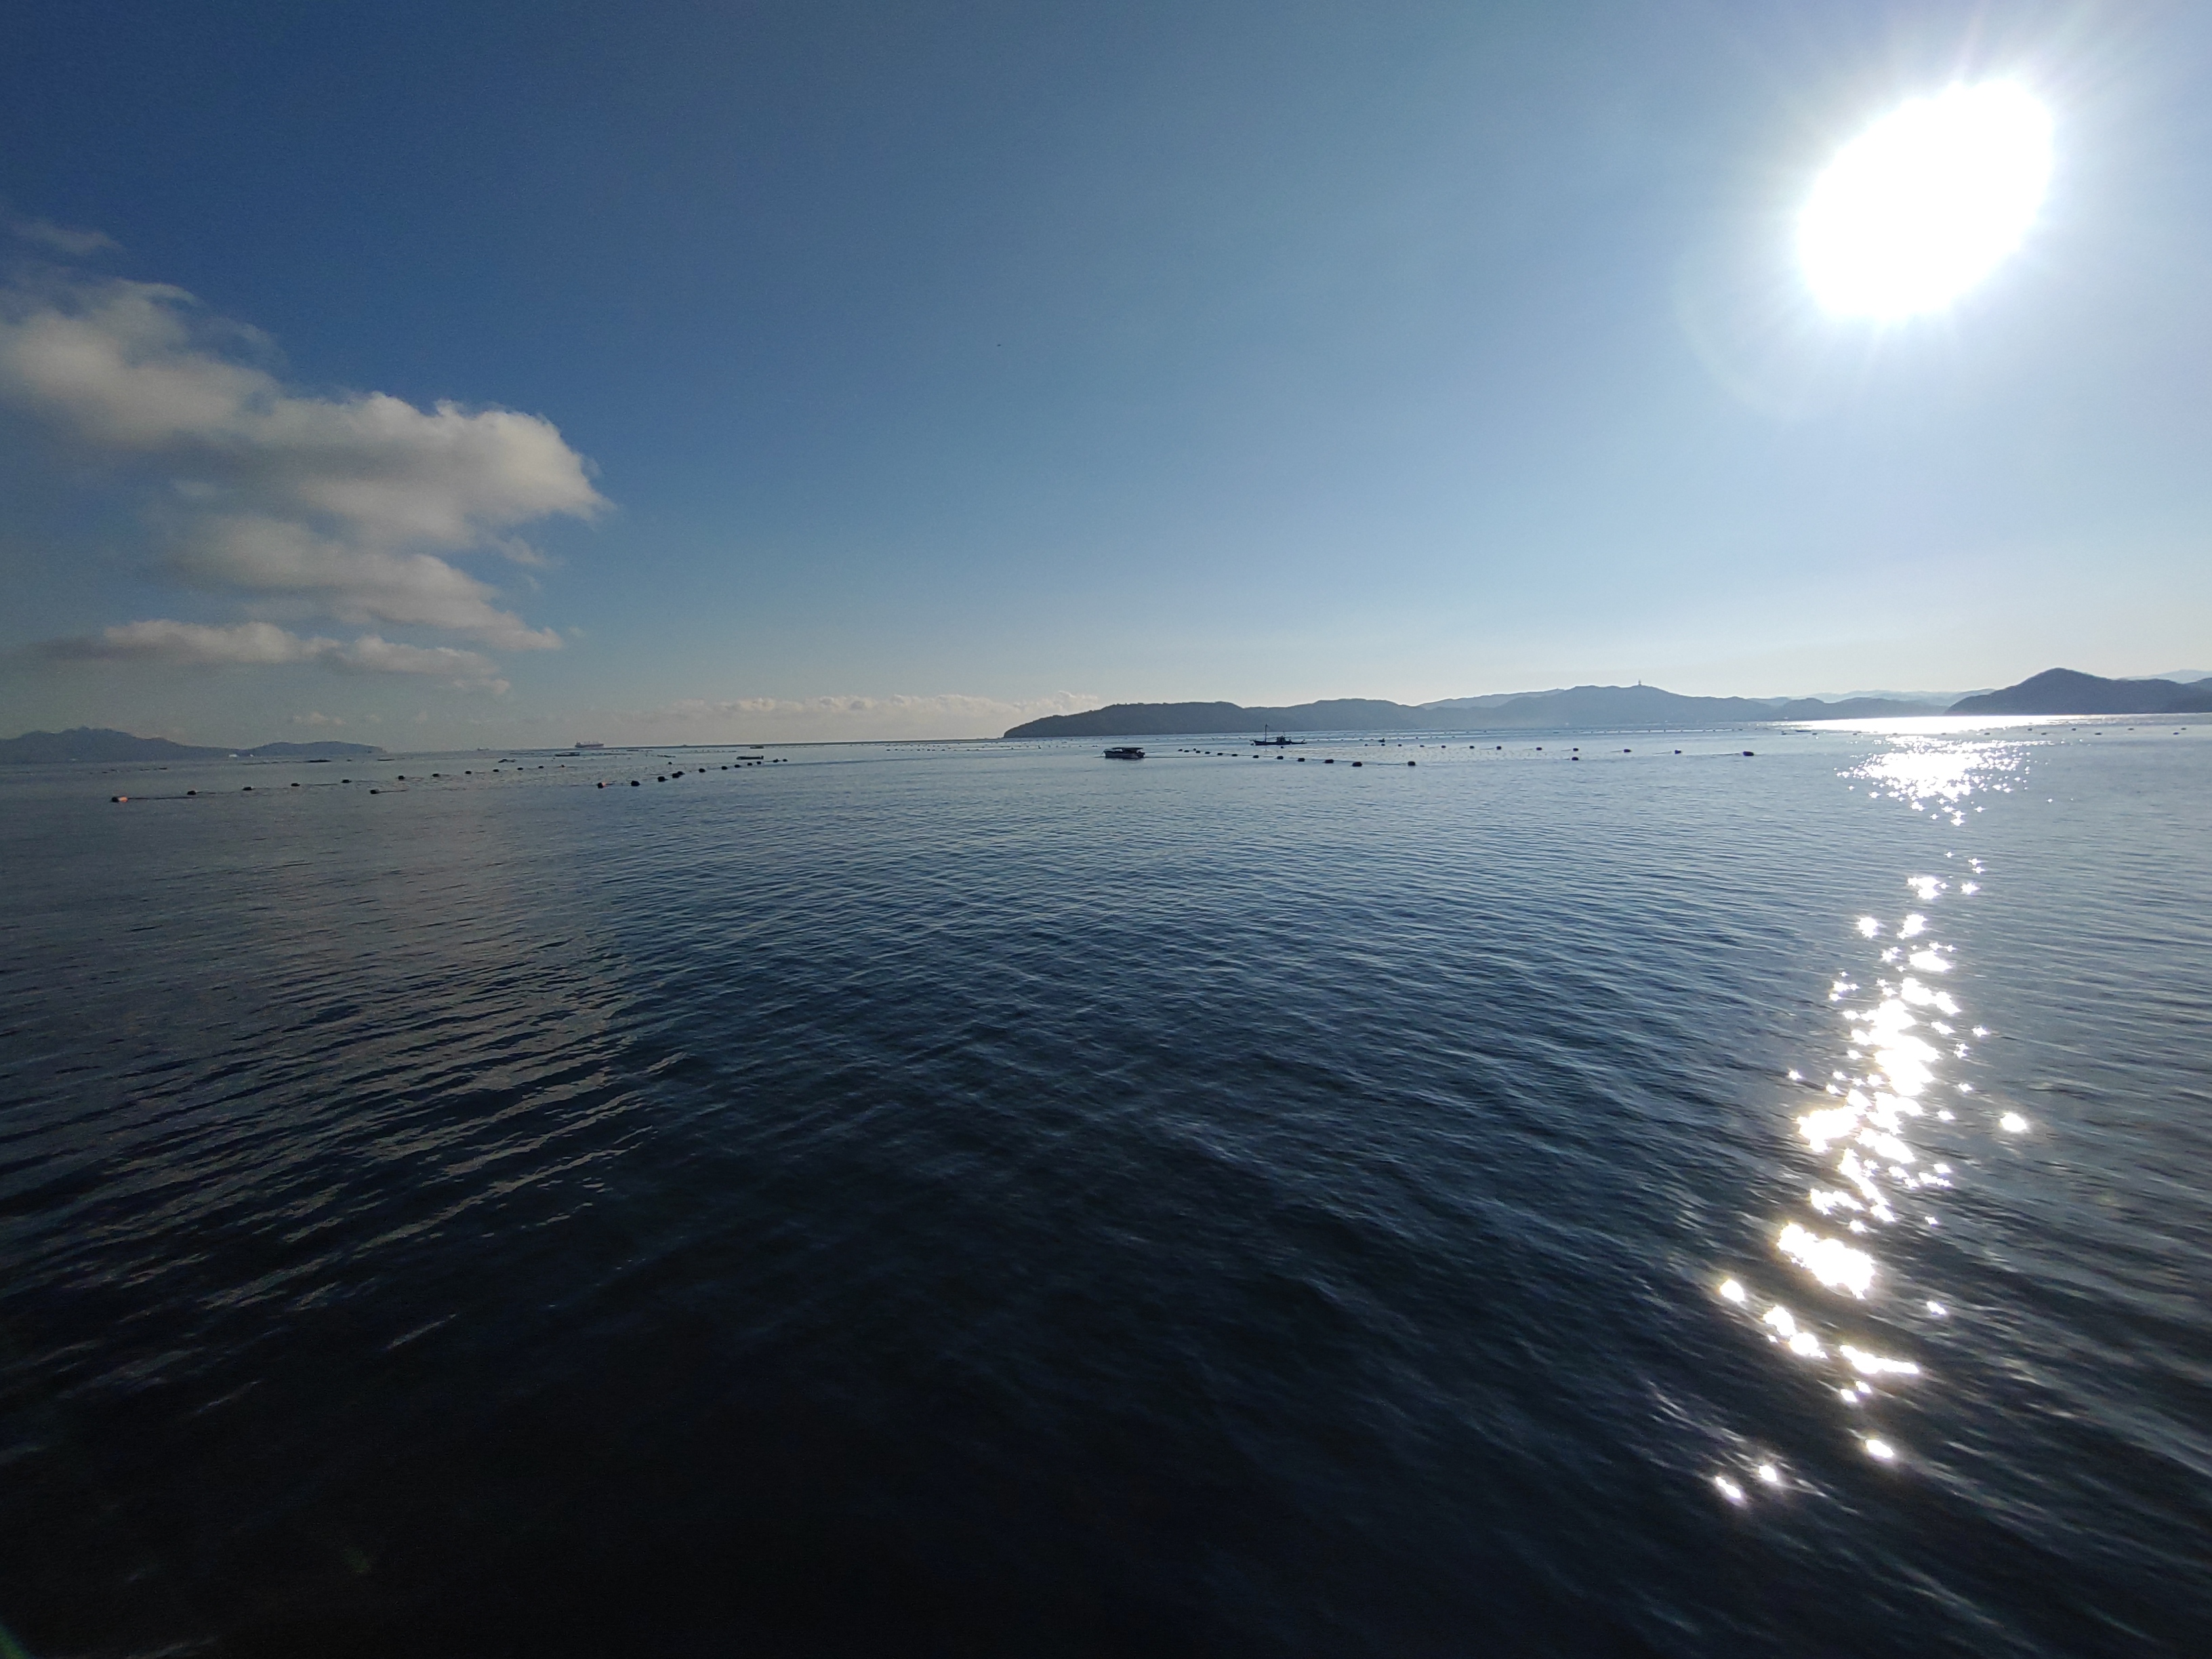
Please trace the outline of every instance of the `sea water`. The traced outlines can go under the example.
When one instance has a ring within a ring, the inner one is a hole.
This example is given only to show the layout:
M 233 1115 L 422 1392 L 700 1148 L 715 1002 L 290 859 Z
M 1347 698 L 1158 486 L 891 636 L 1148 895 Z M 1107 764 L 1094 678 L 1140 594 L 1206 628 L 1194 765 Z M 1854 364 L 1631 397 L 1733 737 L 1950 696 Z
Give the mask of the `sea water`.
M 1871 730 L 1322 738 L 1264 752 L 1219 737 L 1152 740 L 1141 763 L 1075 743 L 688 751 L 30 769 L 0 778 L 0 1622 L 33 1655 L 2201 1653 L 2212 1644 L 2212 727 L 2138 720 Z

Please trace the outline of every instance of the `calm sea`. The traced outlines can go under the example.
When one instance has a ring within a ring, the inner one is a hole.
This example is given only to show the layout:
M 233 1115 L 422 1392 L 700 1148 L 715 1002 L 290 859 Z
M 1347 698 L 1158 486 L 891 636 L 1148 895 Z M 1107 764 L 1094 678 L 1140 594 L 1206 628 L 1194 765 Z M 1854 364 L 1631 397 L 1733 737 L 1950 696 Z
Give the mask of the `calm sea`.
M 33 1656 L 2081 1654 L 2212 1651 L 2212 726 L 2118 722 L 1914 734 L 1739 732 L 1315 741 L 1279 754 L 1187 738 L 1116 763 L 1087 743 L 715 751 L 20 770 L 0 781 L 0 1620 Z

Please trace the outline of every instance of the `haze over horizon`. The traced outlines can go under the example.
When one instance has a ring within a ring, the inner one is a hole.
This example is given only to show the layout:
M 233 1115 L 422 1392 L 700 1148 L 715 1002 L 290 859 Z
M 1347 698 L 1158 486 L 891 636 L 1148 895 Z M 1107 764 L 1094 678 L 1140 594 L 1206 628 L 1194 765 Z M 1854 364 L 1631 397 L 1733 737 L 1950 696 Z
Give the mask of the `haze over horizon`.
M 2054 665 L 2125 678 L 2212 660 L 2207 186 L 2212 15 L 2176 4 L 1803 5 L 1118 9 L 1112 13 L 647 3 L 606 14 L 404 4 L 357 15 L 260 3 L 179 11 L 135 3 L 27 8 L 0 54 L 0 728 L 96 726 L 210 744 L 336 736 L 393 747 L 974 734 L 1110 702 L 1439 698 L 1638 680 L 1694 696 L 1838 696 L 1838 687 L 2001 687 Z M 1796 264 L 1796 217 L 1841 148 L 1904 102 L 1971 84 L 2024 88 L 2050 116 L 2049 185 L 2018 248 L 1944 309 L 1888 322 L 1824 311 Z

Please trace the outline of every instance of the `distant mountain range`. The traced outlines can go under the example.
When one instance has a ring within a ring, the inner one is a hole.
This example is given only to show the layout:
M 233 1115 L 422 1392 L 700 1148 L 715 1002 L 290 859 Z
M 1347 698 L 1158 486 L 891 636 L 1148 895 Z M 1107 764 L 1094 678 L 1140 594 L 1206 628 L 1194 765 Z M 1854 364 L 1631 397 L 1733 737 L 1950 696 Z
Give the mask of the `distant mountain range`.
M 2069 714 L 2212 712 L 2212 684 L 2181 684 L 2172 679 L 2110 680 L 2065 670 L 2051 670 L 2011 688 L 1945 702 L 1868 696 L 1835 701 L 1688 696 L 1648 686 L 1584 686 L 1557 690 L 1445 699 L 1413 707 L 1378 699 L 1335 699 L 1287 707 L 1243 707 L 1229 702 L 1131 703 L 1032 720 L 1007 730 L 1007 738 L 1058 738 L 1275 732 L 1495 730 L 1723 726 L 1757 722 L 1796 722 L 1960 714 Z
M 49 764 L 75 762 L 125 762 L 224 759 L 235 756 L 245 757 L 312 759 L 374 755 L 383 751 L 373 745 L 338 742 L 273 743 L 244 750 L 186 745 L 156 738 L 143 738 L 113 729 L 82 727 L 61 732 L 34 731 L 13 738 L 0 738 L 0 764 Z
M 2052 669 L 2004 690 L 1961 699 L 1948 712 L 1962 714 L 2023 714 L 2045 715 L 2212 713 L 2212 683 L 2179 684 L 2166 678 L 2113 680 L 2063 669 Z
M 1119 704 L 1079 714 L 1044 717 L 1012 728 L 1003 735 L 1010 738 L 1259 732 L 1263 726 L 1278 732 L 1557 729 L 1594 727 L 1732 726 L 1760 721 L 1863 718 L 1943 713 L 1944 706 L 1871 698 L 1831 703 L 1811 699 L 1759 699 L 1686 696 L 1650 686 L 1592 686 L 1550 691 L 1451 699 L 1413 707 L 1376 699 L 1334 699 L 1288 707 L 1247 708 L 1227 702 Z
M 1009 728 L 1006 738 L 1334 732 L 1543 730 L 1705 727 L 1943 714 L 2047 716 L 2212 713 L 2212 674 L 2187 673 L 2145 679 L 2112 679 L 2054 668 L 2008 688 L 1944 702 L 1868 696 L 1836 700 L 1689 696 L 1649 686 L 1598 686 L 1445 699 L 1419 705 L 1364 698 L 1332 699 L 1286 707 L 1245 707 L 1225 702 L 1115 704 L 1082 713 L 1044 717 Z M 37 731 L 0 741 L 0 765 L 258 758 L 331 759 L 382 754 L 375 745 L 333 741 L 280 742 L 240 749 L 188 745 L 106 728 L 82 727 L 61 732 Z

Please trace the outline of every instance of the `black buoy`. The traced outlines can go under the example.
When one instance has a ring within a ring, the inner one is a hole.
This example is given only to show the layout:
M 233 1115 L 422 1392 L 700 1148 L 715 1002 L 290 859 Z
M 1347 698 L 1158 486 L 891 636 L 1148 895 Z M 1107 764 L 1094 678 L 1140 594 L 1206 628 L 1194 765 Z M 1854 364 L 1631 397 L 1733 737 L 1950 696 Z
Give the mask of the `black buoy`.
M 1417 765 L 1416 762 L 1409 759 L 1407 763 L 1409 768 Z
M 596 787 L 603 790 L 605 785 L 603 780 L 596 784 Z
M 292 787 L 300 787 L 301 786 L 298 782 L 295 781 L 289 786 Z
M 197 789 L 188 789 L 186 792 L 187 796 L 197 796 Z
M 380 793 L 380 790 L 372 787 L 368 792 L 373 795 Z
M 629 787 L 641 787 L 639 780 L 631 780 L 629 782 Z
M 252 786 L 244 786 L 242 789 L 243 793 L 249 793 L 252 792 Z
M 1684 752 L 1678 748 L 1674 750 L 1674 754 L 1679 755 Z
M 1745 750 L 1741 752 L 1744 757 L 1753 757 L 1755 751 Z
M 112 803 L 123 803 L 127 802 L 129 797 L 118 794 L 110 798 Z
M 1334 757 L 1328 757 L 1324 760 L 1324 763 L 1332 764 L 1336 763 Z
M 1355 768 L 1364 766 L 1364 762 L 1355 760 L 1352 763 Z

